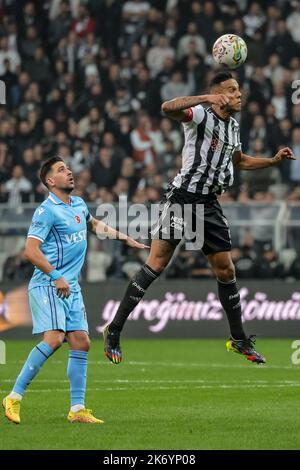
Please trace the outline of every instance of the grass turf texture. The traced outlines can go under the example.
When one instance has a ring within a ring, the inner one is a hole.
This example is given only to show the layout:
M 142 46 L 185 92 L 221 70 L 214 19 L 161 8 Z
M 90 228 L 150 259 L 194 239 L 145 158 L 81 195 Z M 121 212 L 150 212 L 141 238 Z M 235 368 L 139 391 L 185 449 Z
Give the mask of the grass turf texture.
M 292 340 L 259 340 L 257 350 L 266 355 L 269 364 L 265 366 L 255 366 L 236 354 L 225 352 L 225 340 L 127 340 L 122 342 L 125 358 L 121 365 L 114 366 L 104 359 L 102 351 L 102 341 L 94 340 L 89 356 L 87 406 L 93 409 L 95 416 L 105 420 L 105 425 L 70 424 L 65 420 L 69 407 L 69 384 L 66 377 L 67 351 L 66 344 L 49 359 L 29 388 L 22 403 L 20 426 L 7 422 L 3 412 L 0 423 L 0 449 L 161 449 L 299 449 L 300 437 L 299 403 L 300 393 L 300 367 L 291 364 Z M 7 341 L 7 365 L 0 365 L 0 390 L 1 400 L 10 391 L 14 381 L 29 351 L 37 343 L 30 341 Z

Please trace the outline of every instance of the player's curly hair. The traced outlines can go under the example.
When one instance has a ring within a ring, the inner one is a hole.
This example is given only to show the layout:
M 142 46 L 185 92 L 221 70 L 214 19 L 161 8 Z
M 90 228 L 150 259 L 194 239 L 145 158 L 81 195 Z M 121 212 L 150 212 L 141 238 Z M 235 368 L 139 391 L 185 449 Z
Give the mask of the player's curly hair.
M 40 171 L 40 178 L 43 184 L 47 187 L 48 187 L 47 183 L 46 182 L 47 176 L 53 165 L 58 162 L 64 162 L 64 161 L 61 157 L 57 156 L 55 156 L 50 158 L 43 163 L 41 168 Z

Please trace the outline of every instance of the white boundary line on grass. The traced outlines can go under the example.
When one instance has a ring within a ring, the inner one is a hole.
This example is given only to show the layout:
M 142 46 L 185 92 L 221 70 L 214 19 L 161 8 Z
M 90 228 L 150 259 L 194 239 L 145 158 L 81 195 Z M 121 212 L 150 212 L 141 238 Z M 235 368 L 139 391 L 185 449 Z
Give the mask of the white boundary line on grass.
M 184 383 L 189 384 L 209 384 L 213 385 L 224 384 L 225 381 L 205 379 L 207 380 L 197 379 L 132 379 L 90 379 L 90 383 L 100 383 L 107 384 L 105 383 L 114 384 L 112 383 L 121 384 L 156 384 L 163 383 L 174 384 L 178 383 L 180 384 Z M 279 385 L 300 385 L 300 381 L 290 380 L 274 380 L 273 382 L 266 380 L 239 380 L 237 385 L 243 385 L 243 386 L 259 384 L 266 385 L 270 385 L 274 384 Z M 34 383 L 69 383 L 69 380 L 65 379 L 60 380 L 58 379 L 34 379 Z M 14 383 L 16 379 L 2 379 L 1 382 L 9 383 L 13 382 Z
M 242 363 L 244 364 L 234 364 L 212 363 L 203 363 L 177 362 L 149 362 L 129 361 L 125 361 L 122 363 L 122 367 L 127 366 L 143 366 L 156 367 L 154 366 L 163 367 L 182 367 L 186 368 L 190 367 L 207 368 L 243 368 L 247 367 L 247 362 Z M 255 370 L 259 369 L 263 370 L 268 369 L 282 369 L 295 370 L 299 371 L 299 367 L 292 365 L 287 366 L 281 365 L 272 365 L 264 364 L 257 367 L 260 365 L 256 365 Z M 92 361 L 88 361 L 88 365 L 109 366 L 114 365 L 107 361 Z M 58 360 L 50 360 L 52 365 L 66 364 L 67 360 L 66 361 Z M 6 365 L 15 364 L 24 364 L 26 357 L 24 360 L 12 361 L 8 361 Z M 249 360 L 248 365 L 250 365 Z
M 138 387 L 133 389 L 129 387 L 114 387 L 92 388 L 87 388 L 87 392 L 91 392 L 96 391 L 96 392 L 115 391 L 145 391 L 178 390 L 186 390 L 190 391 L 193 389 L 228 389 L 269 388 L 283 388 L 290 387 L 288 388 L 296 387 L 300 388 L 300 383 L 296 384 L 282 385 L 245 385 L 246 386 L 238 385 L 202 385 L 191 387 L 169 387 L 165 386 L 155 387 Z M 57 392 L 70 393 L 69 387 L 64 389 L 43 389 L 27 390 L 26 393 L 50 393 Z M 0 389 L 0 393 L 9 393 L 9 390 Z

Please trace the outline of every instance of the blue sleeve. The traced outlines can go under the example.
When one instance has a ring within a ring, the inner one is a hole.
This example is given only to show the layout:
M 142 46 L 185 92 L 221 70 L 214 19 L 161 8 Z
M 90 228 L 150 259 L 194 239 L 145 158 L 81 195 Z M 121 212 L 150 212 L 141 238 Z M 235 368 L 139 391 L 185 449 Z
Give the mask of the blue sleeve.
M 39 206 L 34 213 L 29 231 L 27 236 L 30 237 L 35 238 L 43 242 L 45 241 L 52 227 L 53 223 L 53 215 L 51 211 L 48 207 Z

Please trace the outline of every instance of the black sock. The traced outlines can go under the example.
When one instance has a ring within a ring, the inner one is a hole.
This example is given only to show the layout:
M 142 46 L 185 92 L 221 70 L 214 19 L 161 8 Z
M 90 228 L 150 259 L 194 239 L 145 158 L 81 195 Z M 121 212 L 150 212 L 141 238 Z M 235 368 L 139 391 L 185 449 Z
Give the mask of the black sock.
M 128 286 L 124 296 L 117 311 L 113 320 L 110 325 L 109 330 L 112 331 L 114 330 L 121 331 L 128 317 L 133 310 L 143 297 L 147 289 L 151 284 L 159 275 L 160 273 L 153 271 L 150 267 L 145 264 L 135 275 L 132 279 Z
M 243 327 L 242 322 L 242 316 L 240 300 L 240 296 L 237 287 L 236 281 L 235 279 L 227 283 L 218 280 L 218 288 L 219 298 L 225 312 L 227 316 L 230 328 L 232 338 L 237 339 L 245 339 L 246 337 Z

